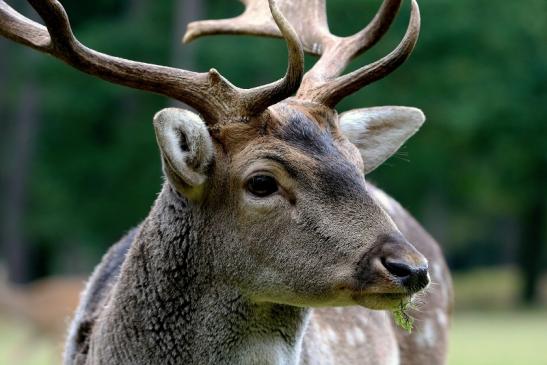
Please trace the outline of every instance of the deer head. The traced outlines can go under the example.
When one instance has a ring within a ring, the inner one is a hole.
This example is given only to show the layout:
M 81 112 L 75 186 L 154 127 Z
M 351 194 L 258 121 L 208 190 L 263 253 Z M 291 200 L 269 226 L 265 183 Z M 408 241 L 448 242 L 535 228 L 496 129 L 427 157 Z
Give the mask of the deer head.
M 54 56 L 80 70 L 112 82 L 165 95 L 188 104 L 198 112 L 172 108 L 159 111 L 153 120 L 167 181 L 166 189 L 172 190 L 174 199 L 200 217 L 200 231 L 212 252 L 211 270 L 217 281 L 236 286 L 253 300 L 304 306 L 345 305 L 358 304 L 373 308 L 390 308 L 428 285 L 427 261 L 401 234 L 391 219 L 368 192 L 365 176 L 394 153 L 423 124 L 424 116 L 418 109 L 403 107 L 382 107 L 353 110 L 338 115 L 334 108 L 342 98 L 391 73 L 409 56 L 417 40 L 420 23 L 418 4 L 413 0 L 407 32 L 397 48 L 380 60 L 341 76 L 348 63 L 377 42 L 390 26 L 403 0 L 385 0 L 371 23 L 355 35 L 343 38 L 331 34 L 328 30 L 324 0 L 295 1 L 283 0 L 243 0 L 246 9 L 242 16 L 226 20 L 202 21 L 190 24 L 184 40 L 188 41 L 207 34 L 250 34 L 285 38 L 288 46 L 288 70 L 283 78 L 270 84 L 244 90 L 233 85 L 213 69 L 204 74 L 126 60 L 103 54 L 85 47 L 74 37 L 65 11 L 57 0 L 28 0 L 44 20 L 46 27 L 27 19 L 0 0 L 0 33 L 15 41 Z M 321 57 L 304 76 L 304 51 Z

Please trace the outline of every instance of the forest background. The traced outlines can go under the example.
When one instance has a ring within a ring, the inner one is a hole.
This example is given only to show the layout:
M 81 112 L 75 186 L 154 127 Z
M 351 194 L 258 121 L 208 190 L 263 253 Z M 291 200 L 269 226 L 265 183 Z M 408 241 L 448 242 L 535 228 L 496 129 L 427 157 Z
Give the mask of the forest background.
M 419 42 L 411 58 L 397 72 L 344 100 L 337 110 L 380 105 L 404 105 L 420 107 L 428 118 L 423 128 L 392 158 L 367 178 L 399 200 L 442 245 L 457 284 L 456 309 L 471 312 L 469 322 L 477 326 L 478 311 L 503 311 L 496 319 L 519 318 L 525 309 L 542 307 L 547 303 L 547 27 L 547 1 L 533 0 L 495 2 L 491 0 L 421 0 L 422 28 Z M 61 62 L 0 38 L 0 266 L 8 289 L 22 288 L 38 279 L 53 277 L 86 277 L 109 246 L 146 216 L 162 183 L 161 165 L 151 122 L 154 112 L 172 104 L 171 100 L 103 82 L 74 70 Z M 121 57 L 199 71 L 214 67 L 238 86 L 251 87 L 280 78 L 286 67 L 286 50 L 283 41 L 262 38 L 221 36 L 204 38 L 183 46 L 180 41 L 189 20 L 237 16 L 244 7 L 236 1 L 216 0 L 98 0 L 92 2 L 65 0 L 64 4 L 78 39 L 92 48 Z M 380 1 L 345 0 L 328 2 L 329 23 L 334 34 L 349 35 L 361 29 L 376 11 Z M 378 45 L 352 63 L 354 68 L 383 56 L 399 42 L 407 25 L 409 5 L 406 1 L 393 27 Z M 12 0 L 7 3 L 35 20 L 39 19 L 24 0 Z M 534 309 L 530 326 L 545 315 Z M 306 57 L 308 68 L 315 59 Z

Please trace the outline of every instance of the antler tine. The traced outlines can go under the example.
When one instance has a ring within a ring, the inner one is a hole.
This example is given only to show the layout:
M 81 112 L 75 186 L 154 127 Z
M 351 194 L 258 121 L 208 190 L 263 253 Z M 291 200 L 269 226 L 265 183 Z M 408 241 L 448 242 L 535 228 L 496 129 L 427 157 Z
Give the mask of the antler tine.
M 356 44 L 355 50 L 353 53 L 353 58 L 375 45 L 389 29 L 395 18 L 402 3 L 402 0 L 385 0 L 373 19 L 364 29 L 352 36 L 349 42 Z
M 236 34 L 257 35 L 275 37 L 282 37 L 282 34 L 274 22 L 270 14 L 266 0 L 263 0 L 259 2 L 246 0 L 239 0 L 246 5 L 244 13 L 234 18 L 215 20 L 205 20 L 192 22 L 188 24 L 186 33 L 183 38 L 183 43 L 188 43 L 201 36 L 223 34 Z
M 335 37 L 325 38 L 321 45 L 321 56 L 317 63 L 310 70 L 305 77 L 303 88 L 305 89 L 307 84 L 330 79 L 341 74 L 351 60 L 358 56 L 376 44 L 388 30 L 393 22 L 403 0 L 384 0 L 375 16 L 367 26 L 359 32 L 351 36 L 345 37 Z
M 386 76 L 399 67 L 410 55 L 418 39 L 420 27 L 420 16 L 419 7 L 416 0 L 412 0 L 411 5 L 411 13 L 408 27 L 404 37 L 397 47 L 390 53 L 381 59 L 345 75 L 338 77 L 333 80 L 327 80 L 316 84 L 310 83 L 312 87 L 308 87 L 305 80 L 297 95 L 305 99 L 312 100 L 330 107 L 334 107 L 340 100 L 365 86 Z
M 82 71 L 111 82 L 168 96 L 188 104 L 202 114 L 207 123 L 213 124 L 223 120 L 232 120 L 236 117 L 240 117 L 259 112 L 272 104 L 289 96 L 297 90 L 303 75 L 303 51 L 294 30 L 275 6 L 274 0 L 269 0 L 275 19 L 287 41 L 289 49 L 289 67 L 284 78 L 271 84 L 251 89 L 240 89 L 234 86 L 213 69 L 206 73 L 199 73 L 168 67 L 132 61 L 97 52 L 81 44 L 73 34 L 67 14 L 61 4 L 56 0 L 28 0 L 44 21 L 45 27 L 25 17 L 14 10 L 5 1 L 0 0 L 0 34 L 17 42 L 53 56 Z
M 274 0 L 269 0 L 269 5 L 271 13 L 278 27 L 287 43 L 289 60 L 285 76 L 281 79 L 270 84 L 243 91 L 242 93 L 244 101 L 251 114 L 255 114 L 264 110 L 270 105 L 272 105 L 288 97 L 299 88 L 304 72 L 304 52 L 296 32 L 283 15 Z
M 266 0 L 239 0 L 246 5 L 244 12 L 240 15 L 234 18 L 214 20 L 205 20 L 193 22 L 188 25 L 187 31 L 183 38 L 183 43 L 188 43 L 202 36 L 223 34 L 240 35 L 251 35 L 283 38 L 283 34 L 276 26 L 271 14 Z M 325 0 L 277 0 L 278 5 L 281 11 L 295 29 L 306 53 L 321 56 L 322 44 L 327 40 L 337 38 L 329 33 L 326 19 Z M 307 18 L 302 14 L 313 14 L 313 18 Z
M 407 33 L 399 46 L 391 53 L 377 62 L 341 77 L 339 77 L 351 60 L 376 44 L 391 26 L 403 0 L 384 0 L 378 11 L 370 23 L 358 33 L 347 37 L 339 37 L 330 33 L 327 21 L 325 0 L 280 0 L 279 5 L 289 21 L 295 28 L 305 51 L 311 55 L 321 56 L 314 66 L 305 74 L 301 85 L 297 93 L 297 97 L 318 102 L 333 107 L 344 97 L 364 86 L 385 76 L 397 68 L 408 57 L 416 42 L 420 26 L 419 11 L 416 1 L 412 0 L 411 19 Z M 240 34 L 277 37 L 281 37 L 282 33 L 276 28 L 266 6 L 266 0 L 240 0 L 246 5 L 245 11 L 239 16 L 231 19 L 209 20 L 190 23 L 183 41 L 188 42 L 205 35 L 224 34 Z

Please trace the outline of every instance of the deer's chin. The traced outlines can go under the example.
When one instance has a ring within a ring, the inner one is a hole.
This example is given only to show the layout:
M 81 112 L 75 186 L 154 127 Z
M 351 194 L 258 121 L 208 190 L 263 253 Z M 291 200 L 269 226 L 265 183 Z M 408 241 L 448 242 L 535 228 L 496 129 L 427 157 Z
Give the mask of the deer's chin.
M 370 293 L 368 294 L 357 295 L 353 297 L 356 304 L 370 309 L 383 310 L 387 310 L 399 308 L 401 302 L 405 303 L 411 301 L 411 294 L 405 293 Z

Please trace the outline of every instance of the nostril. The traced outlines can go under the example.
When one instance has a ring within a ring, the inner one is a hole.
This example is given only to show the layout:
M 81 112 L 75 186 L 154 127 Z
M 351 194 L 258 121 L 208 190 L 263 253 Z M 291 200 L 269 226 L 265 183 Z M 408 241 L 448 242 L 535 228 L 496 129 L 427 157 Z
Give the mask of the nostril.
M 382 258 L 382 263 L 385 268 L 393 275 L 399 278 L 406 278 L 412 275 L 414 270 L 407 264 L 402 262 L 393 260 L 388 258 Z
M 429 283 L 429 278 L 427 265 L 415 267 L 403 262 L 394 259 L 386 258 L 382 258 L 381 262 L 388 272 L 400 280 L 400 283 L 412 292 L 416 292 L 426 287 Z
M 419 291 L 420 290 L 428 286 L 430 279 L 429 280 L 428 270 L 426 266 L 425 268 L 421 268 L 417 269 L 412 278 L 408 284 L 411 290 Z

